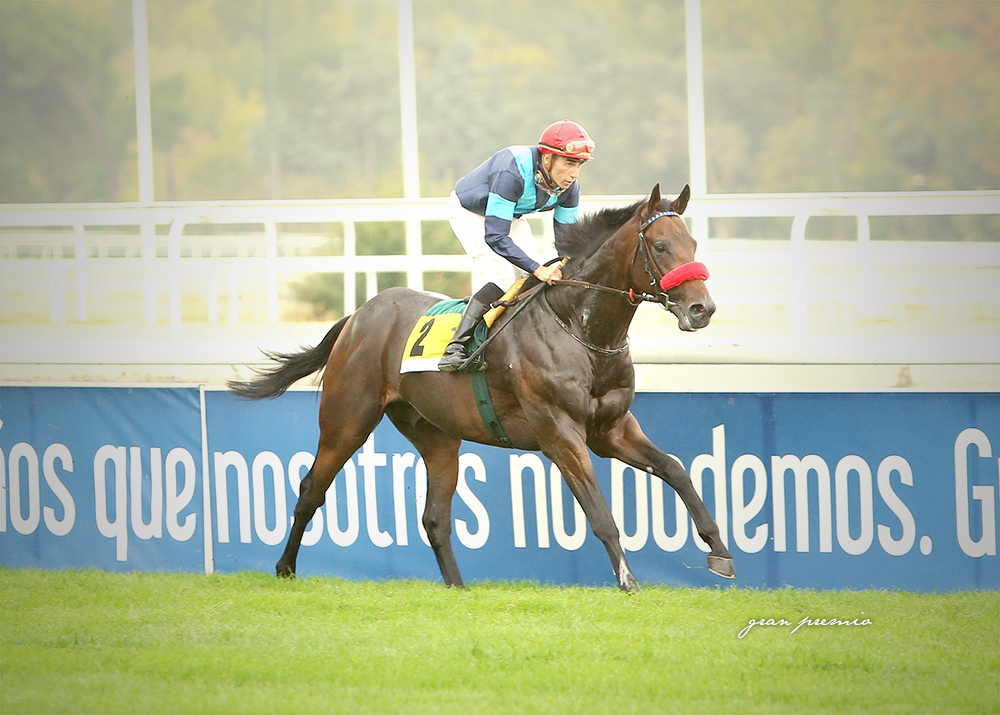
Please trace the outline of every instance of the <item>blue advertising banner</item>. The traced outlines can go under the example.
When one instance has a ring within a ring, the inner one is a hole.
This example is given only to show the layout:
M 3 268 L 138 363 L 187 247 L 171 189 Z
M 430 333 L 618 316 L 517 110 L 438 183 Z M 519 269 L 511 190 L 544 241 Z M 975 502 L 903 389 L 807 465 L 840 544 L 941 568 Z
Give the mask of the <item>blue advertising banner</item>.
M 204 568 L 204 536 L 199 393 L 198 389 L 156 388 L 92 388 L 0 387 L 0 561 L 5 565 L 46 568 L 95 567 L 111 570 L 194 570 Z
M 994 394 L 681 394 L 639 393 L 632 409 L 648 436 L 685 466 L 719 525 L 737 564 L 737 586 L 938 590 L 1000 588 L 997 529 L 1000 468 L 1000 398 Z M 265 402 L 246 402 L 221 391 L 205 391 L 203 414 L 197 389 L 4 387 L 0 393 L 0 479 L 0 562 L 49 568 L 72 566 L 151 570 L 272 570 L 287 538 L 299 483 L 311 464 L 318 439 L 318 394 L 295 391 Z M 555 466 L 542 456 L 463 443 L 453 514 L 453 544 L 464 580 L 529 579 L 553 583 L 614 584 L 610 563 Z M 440 580 L 437 564 L 419 521 L 427 483 L 421 455 L 385 420 L 343 469 L 306 533 L 297 572 L 374 579 L 408 577 Z M 632 569 L 640 581 L 695 585 L 725 585 L 704 568 L 706 551 L 678 497 L 658 479 L 615 461 L 594 458 L 596 473 L 620 529 Z

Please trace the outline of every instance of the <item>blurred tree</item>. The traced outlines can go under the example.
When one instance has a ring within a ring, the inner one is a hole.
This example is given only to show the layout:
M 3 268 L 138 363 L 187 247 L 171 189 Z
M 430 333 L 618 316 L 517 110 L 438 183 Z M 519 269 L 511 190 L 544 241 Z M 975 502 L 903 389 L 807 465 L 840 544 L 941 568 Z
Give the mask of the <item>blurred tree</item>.
M 262 32 L 262 1 L 233 0 L 229 2 L 150 2 L 148 14 L 155 180 L 157 198 L 171 200 L 222 199 L 251 199 L 265 196 L 268 174 L 249 148 L 251 140 L 264 112 L 261 78 L 263 69 Z
M 131 93 L 131 71 L 125 83 L 117 61 L 124 46 L 130 48 L 131 8 L 123 3 L 33 2 L 6 0 L 0 4 L 0 202 L 119 201 L 119 167 L 129 141 L 134 141 L 136 120 L 125 93 Z
M 1000 186 L 998 120 L 1000 109 L 1000 58 L 996 49 L 1000 35 L 1000 4 L 983 2 L 883 2 L 849 3 L 817 2 L 760 3 L 719 1 L 705 4 L 706 52 L 712 70 L 706 80 L 709 127 L 723 114 L 738 117 L 742 126 L 755 123 L 730 93 L 717 91 L 719 60 L 727 55 L 752 50 L 738 76 L 752 88 L 769 64 L 785 74 L 784 100 L 774 104 L 785 116 L 772 116 L 754 132 L 761 141 L 748 152 L 746 170 L 753 191 L 814 191 L 996 188 Z M 720 192 L 744 189 L 710 183 L 710 190 Z M 757 97 L 760 105 L 768 104 L 766 95 Z M 713 137 L 710 129 L 708 143 L 712 155 Z
M 862 148 L 868 156 L 894 165 L 898 179 L 894 188 L 996 188 L 1000 157 L 1000 99 L 997 92 L 1000 85 L 1000 4 L 985 2 L 904 3 L 902 7 L 881 3 L 865 8 L 864 20 L 843 73 L 857 83 L 859 97 L 868 104 L 868 114 L 874 121 L 867 127 Z
M 864 2 L 715 0 L 703 4 L 709 190 L 719 192 L 998 188 L 1000 184 L 1000 16 L 995 1 Z M 148 0 L 156 194 L 159 199 L 263 199 L 278 185 L 285 198 L 388 197 L 402 194 L 396 7 L 392 0 L 284 0 L 269 7 L 261 0 Z M 586 125 L 599 144 L 595 159 L 581 180 L 586 194 L 642 194 L 658 181 L 668 193 L 678 191 L 688 179 L 684 15 L 682 1 L 565 0 L 558 2 L 425 0 L 414 4 L 422 194 L 444 195 L 459 177 L 504 145 L 533 142 L 547 122 L 570 117 Z M 9 201 L 129 200 L 137 198 L 130 3 L 71 0 L 55 3 L 2 0 L 0 12 L 0 200 Z
M 357 198 L 398 196 L 402 194 L 398 58 L 395 2 L 342 2 L 320 3 L 299 1 L 281 5 L 282 12 L 274 14 L 274 49 L 278 80 L 278 115 L 273 123 L 280 136 L 283 195 L 288 198 L 349 197 Z
M 422 174 L 440 194 L 451 190 L 455 181 L 504 145 L 534 143 L 547 123 L 570 117 L 586 126 L 598 144 L 596 160 L 584 170 L 580 181 L 587 193 L 644 193 L 660 180 L 682 187 L 687 175 L 686 117 L 683 31 L 668 43 L 658 31 L 683 20 L 683 3 L 560 2 L 556 3 L 516 2 L 473 3 L 448 1 L 417 5 L 418 85 Z
M 302 81 L 307 94 L 286 103 L 287 118 L 282 143 L 287 149 L 283 160 L 287 171 L 301 176 L 322 177 L 322 183 L 339 196 L 368 197 L 402 195 L 398 78 L 397 69 L 384 61 L 385 53 L 372 43 L 346 50 L 336 66 L 330 67 L 314 63 L 303 70 Z
M 479 66 L 475 45 L 468 36 L 461 33 L 436 50 L 434 58 L 426 61 L 429 67 L 419 78 L 418 111 L 422 190 L 424 194 L 445 195 L 451 191 L 456 180 L 501 147 L 494 142 L 515 119 L 511 106 L 504 101 L 506 94 L 500 66 Z

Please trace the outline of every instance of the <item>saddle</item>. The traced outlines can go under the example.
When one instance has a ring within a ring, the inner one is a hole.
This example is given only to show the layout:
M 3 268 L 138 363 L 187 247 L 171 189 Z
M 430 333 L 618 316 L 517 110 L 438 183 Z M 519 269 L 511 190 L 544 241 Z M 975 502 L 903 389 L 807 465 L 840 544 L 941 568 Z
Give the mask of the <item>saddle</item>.
M 466 299 L 445 299 L 431 306 L 417 321 L 411 331 L 404 346 L 401 362 L 400 372 L 437 372 L 439 361 L 452 338 L 465 308 Z M 470 346 L 470 356 L 480 349 L 488 339 L 489 330 L 506 308 L 516 306 L 535 293 L 542 283 L 533 276 L 528 276 L 516 282 L 503 296 L 493 303 L 475 330 L 473 342 Z

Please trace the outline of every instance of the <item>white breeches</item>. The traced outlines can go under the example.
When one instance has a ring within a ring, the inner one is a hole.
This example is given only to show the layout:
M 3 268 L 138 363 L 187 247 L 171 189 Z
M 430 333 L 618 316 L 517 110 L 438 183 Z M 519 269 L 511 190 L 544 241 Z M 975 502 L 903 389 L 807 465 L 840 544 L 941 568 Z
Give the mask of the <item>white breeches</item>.
M 462 207 L 454 191 L 452 191 L 449 203 L 449 223 L 464 249 L 473 261 L 472 282 L 472 294 L 487 283 L 492 282 L 506 292 L 517 280 L 526 275 L 524 271 L 494 252 L 485 241 L 485 218 Z M 522 217 L 512 220 L 509 235 L 513 242 L 526 254 L 540 263 L 557 256 L 552 249 L 539 251 L 528 220 Z

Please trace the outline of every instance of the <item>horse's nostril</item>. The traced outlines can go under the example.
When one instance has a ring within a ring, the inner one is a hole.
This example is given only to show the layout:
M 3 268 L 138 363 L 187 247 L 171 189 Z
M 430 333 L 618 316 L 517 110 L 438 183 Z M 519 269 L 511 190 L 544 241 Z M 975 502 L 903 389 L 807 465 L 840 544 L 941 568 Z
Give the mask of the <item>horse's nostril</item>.
M 689 316 L 693 319 L 697 319 L 706 320 L 711 317 L 715 310 L 715 306 L 713 302 L 709 301 L 704 303 L 701 302 L 693 303 L 689 306 L 688 310 Z

